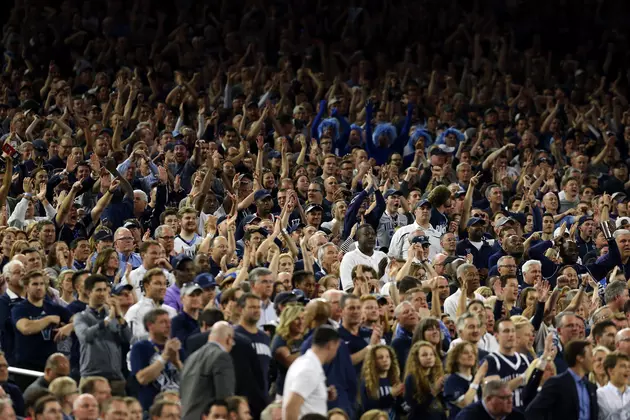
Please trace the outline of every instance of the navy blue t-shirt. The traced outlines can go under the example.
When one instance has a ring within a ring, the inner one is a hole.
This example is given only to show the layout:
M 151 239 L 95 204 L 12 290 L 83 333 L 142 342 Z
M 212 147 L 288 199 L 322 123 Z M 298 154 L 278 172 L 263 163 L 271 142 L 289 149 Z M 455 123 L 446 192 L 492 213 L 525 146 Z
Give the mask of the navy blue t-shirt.
M 282 347 L 286 347 L 289 349 L 290 355 L 299 354 L 300 352 L 300 347 L 303 341 L 302 339 L 293 341 L 290 346 L 287 345 L 287 341 L 278 335 L 275 335 L 272 342 L 271 347 L 271 354 L 274 355 L 277 350 Z M 287 368 L 279 362 L 276 363 L 277 368 L 276 387 L 276 394 L 283 395 L 283 391 L 284 383 L 286 375 L 288 368 Z
M 263 390 L 267 391 L 269 387 L 269 369 L 271 360 L 270 337 L 261 330 L 259 330 L 254 334 L 250 333 L 241 326 L 236 326 L 235 331 L 244 335 L 252 341 L 252 346 L 255 350 L 258 356 L 263 376 L 265 386 Z
M 472 381 L 473 377 L 466 378 L 456 373 L 448 375 L 445 381 L 444 386 L 443 394 L 449 410 L 449 419 L 454 419 L 461 410 L 455 403 L 466 394 Z M 477 395 L 473 401 L 474 403 L 479 399 Z
M 43 371 L 48 357 L 57 351 L 57 344 L 54 342 L 55 330 L 60 326 L 50 325 L 37 334 L 30 335 L 26 336 L 19 332 L 16 325 L 20 319 L 38 320 L 51 315 L 55 315 L 59 316 L 62 324 L 67 324 L 70 320 L 71 316 L 69 311 L 65 308 L 44 299 L 42 307 L 38 307 L 25 300 L 14 306 L 11 312 L 13 324 L 16 330 L 15 335 L 15 362 L 18 367 L 23 366 L 33 368 Z
M 187 338 L 193 334 L 200 332 L 199 326 L 197 320 L 196 320 L 186 313 L 182 312 L 176 316 L 171 320 L 171 336 L 179 339 L 183 346 L 185 345 Z
M 373 409 L 381 410 L 387 412 L 390 419 L 395 418 L 400 405 L 402 402 L 402 398 L 395 398 L 392 394 L 392 385 L 389 378 L 379 378 L 378 399 L 374 399 L 368 394 L 365 381 L 362 382 L 360 390 L 361 392 L 361 408 L 363 413 Z
M 342 326 L 340 326 L 338 331 L 341 339 L 346 343 L 351 354 L 351 355 L 361 351 L 369 344 L 372 332 L 371 330 L 360 326 L 357 337 Z M 355 367 L 358 375 L 361 373 L 362 363 L 358 363 Z
M 145 410 L 149 410 L 155 397 L 161 392 L 169 390 L 179 391 L 180 379 L 180 373 L 172 363 L 168 362 L 165 366 L 160 375 L 152 382 L 146 385 L 142 385 L 138 384 L 138 399 Z M 135 376 L 140 371 L 154 363 L 161 356 L 164 346 L 156 344 L 148 340 L 143 340 L 134 344 L 131 348 L 130 354 L 131 374 Z M 185 355 L 182 347 L 180 350 L 180 359 L 183 364 Z

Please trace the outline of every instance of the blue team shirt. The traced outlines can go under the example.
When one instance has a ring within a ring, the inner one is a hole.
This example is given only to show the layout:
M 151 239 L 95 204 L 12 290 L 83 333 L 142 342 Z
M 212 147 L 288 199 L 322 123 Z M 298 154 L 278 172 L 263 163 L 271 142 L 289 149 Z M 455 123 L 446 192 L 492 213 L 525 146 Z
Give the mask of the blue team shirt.
M 179 372 L 171 362 L 168 362 L 157 379 L 146 385 L 142 385 L 138 384 L 138 399 L 145 410 L 149 410 L 155 397 L 161 392 L 169 390 L 179 391 L 180 380 L 180 376 Z M 143 340 L 136 343 L 131 347 L 130 356 L 131 374 L 135 376 L 138 372 L 154 363 L 160 357 L 164 347 L 148 340 Z M 180 351 L 180 359 L 183 364 L 185 356 L 183 348 Z
M 72 343 L 70 353 L 70 362 L 73 375 L 75 374 L 79 375 L 80 365 L 80 344 L 77 336 L 73 331 L 71 335 Z M 72 316 L 83 311 L 87 308 L 87 304 L 77 299 L 70 303 L 66 308 Z
M 54 342 L 55 330 L 60 326 L 50 325 L 40 332 L 29 336 L 24 335 L 18 331 L 16 325 L 18 321 L 25 318 L 31 320 L 38 320 L 50 315 L 55 315 L 59 316 L 62 323 L 67 324 L 70 320 L 71 316 L 69 310 L 45 299 L 41 308 L 31 304 L 28 300 L 24 300 L 13 307 L 11 311 L 12 322 L 15 329 L 15 361 L 16 365 L 28 366 L 43 371 L 48 357 L 57 351 L 57 344 Z
M 454 419 L 461 410 L 455 403 L 466 394 L 473 379 L 473 377 L 466 378 L 458 373 L 454 373 L 449 375 L 448 375 L 445 381 L 444 386 L 443 394 L 449 410 L 449 419 Z M 478 395 L 475 395 L 473 403 L 478 401 Z
M 250 333 L 241 326 L 236 326 L 235 331 L 244 335 L 251 340 L 253 347 L 257 354 L 263 375 L 264 383 L 265 385 L 263 389 L 267 391 L 269 387 L 268 385 L 269 371 L 271 360 L 270 337 L 260 329 L 254 334 Z
M 171 336 L 179 339 L 183 346 L 185 345 L 187 338 L 193 334 L 199 333 L 200 329 L 197 321 L 185 312 L 181 312 L 181 313 L 175 316 L 171 321 Z
M 488 363 L 488 369 L 487 376 L 498 375 L 503 382 L 507 382 L 525 373 L 530 363 L 529 359 L 520 353 L 516 353 L 512 356 L 504 355 L 498 352 L 491 352 L 485 359 Z M 513 393 L 514 397 L 513 406 L 520 411 L 524 410 L 523 388 L 518 388 Z
M 369 344 L 372 332 L 371 330 L 363 327 L 359 327 L 358 335 L 355 336 L 342 326 L 340 326 L 338 330 L 340 337 L 347 345 L 351 355 L 356 353 L 364 349 Z M 359 363 L 354 366 L 357 372 L 357 376 L 361 374 L 362 363 Z

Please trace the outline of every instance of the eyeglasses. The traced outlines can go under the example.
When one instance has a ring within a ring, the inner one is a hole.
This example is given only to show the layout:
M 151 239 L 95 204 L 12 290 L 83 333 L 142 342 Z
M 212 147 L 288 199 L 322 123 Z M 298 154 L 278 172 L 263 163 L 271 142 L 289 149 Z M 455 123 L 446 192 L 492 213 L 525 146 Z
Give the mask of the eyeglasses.
M 122 237 L 124 238 L 119 238 L 118 241 L 131 241 L 135 239 L 132 237 Z

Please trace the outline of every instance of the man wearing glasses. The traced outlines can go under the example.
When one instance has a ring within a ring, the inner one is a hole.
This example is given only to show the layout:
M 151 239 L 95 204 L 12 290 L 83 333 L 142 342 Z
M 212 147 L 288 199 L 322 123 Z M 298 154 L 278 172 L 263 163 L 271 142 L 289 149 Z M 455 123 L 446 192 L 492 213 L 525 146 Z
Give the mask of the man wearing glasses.
M 122 227 L 117 229 L 114 235 L 114 245 L 119 257 L 119 272 L 122 276 L 125 272 L 127 263 L 130 263 L 133 269 L 140 267 L 143 263 L 142 259 L 138 253 L 134 252 L 135 248 L 135 240 L 130 230 L 126 228 Z

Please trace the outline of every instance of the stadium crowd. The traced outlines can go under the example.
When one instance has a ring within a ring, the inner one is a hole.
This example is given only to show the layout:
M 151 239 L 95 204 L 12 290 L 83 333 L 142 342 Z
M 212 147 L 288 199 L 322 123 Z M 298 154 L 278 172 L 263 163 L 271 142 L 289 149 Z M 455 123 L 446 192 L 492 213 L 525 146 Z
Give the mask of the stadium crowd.
M 630 4 L 608 0 L 446 0 L 317 0 L 235 0 L 158 2 L 154 0 L 16 1 L 3 15 L 0 79 L 0 419 L 73 420 L 224 420 L 625 419 L 630 417 L 630 304 L 627 291 L 630 272 L 630 103 L 630 70 L 627 22 Z

